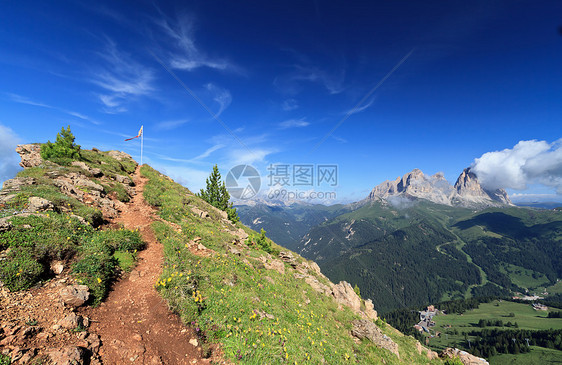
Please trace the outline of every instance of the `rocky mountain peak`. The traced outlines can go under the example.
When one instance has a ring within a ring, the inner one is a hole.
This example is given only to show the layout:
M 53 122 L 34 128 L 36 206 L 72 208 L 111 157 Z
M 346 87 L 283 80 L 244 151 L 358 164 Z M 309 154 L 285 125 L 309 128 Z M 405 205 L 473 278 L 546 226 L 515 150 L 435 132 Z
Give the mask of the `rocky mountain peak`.
M 388 180 L 378 185 L 372 190 L 367 199 L 369 201 L 382 199 L 386 200 L 391 197 L 400 196 L 410 199 L 424 199 L 438 204 L 453 205 L 467 207 L 484 207 L 511 204 L 506 192 L 502 188 L 494 191 L 489 191 L 483 188 L 478 181 L 477 176 L 468 168 L 464 169 L 453 186 L 446 180 L 443 173 L 439 172 L 431 176 L 426 176 L 421 170 L 417 168 L 393 181 Z
M 459 196 L 469 200 L 470 201 L 476 203 L 485 203 L 489 200 L 502 204 L 512 205 L 506 192 L 504 189 L 489 190 L 485 189 L 481 186 L 475 173 L 473 173 L 469 167 L 464 169 L 462 173 L 459 176 L 454 186 L 455 191 Z M 496 203 L 491 205 L 497 205 Z

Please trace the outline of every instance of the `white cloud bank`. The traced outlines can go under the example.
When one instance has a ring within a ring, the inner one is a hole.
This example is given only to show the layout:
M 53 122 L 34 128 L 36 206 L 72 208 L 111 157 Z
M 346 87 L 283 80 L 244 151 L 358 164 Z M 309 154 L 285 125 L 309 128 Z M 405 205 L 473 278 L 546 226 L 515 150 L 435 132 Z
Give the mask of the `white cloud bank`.
M 19 159 L 18 154 L 14 151 L 19 141 L 19 137 L 11 129 L 0 124 L 0 187 L 5 180 L 13 178 L 17 172 L 21 169 L 19 166 Z
M 556 189 L 557 194 L 562 194 L 562 138 L 552 143 L 544 141 L 532 140 L 518 142 L 513 148 L 500 151 L 489 152 L 476 159 L 472 165 L 471 169 L 477 176 L 479 181 L 486 189 L 509 188 L 517 190 L 525 190 L 529 184 L 541 184 Z

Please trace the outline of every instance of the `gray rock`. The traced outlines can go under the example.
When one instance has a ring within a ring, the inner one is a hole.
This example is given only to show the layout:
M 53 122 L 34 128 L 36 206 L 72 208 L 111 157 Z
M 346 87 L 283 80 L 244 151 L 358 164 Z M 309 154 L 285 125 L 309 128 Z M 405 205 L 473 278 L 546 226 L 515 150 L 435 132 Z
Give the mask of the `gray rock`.
M 83 305 L 89 298 L 89 288 L 85 285 L 70 285 L 72 286 L 67 286 L 61 289 L 59 293 L 64 303 L 70 306 L 74 307 L 78 307 Z
M 53 204 L 48 200 L 43 198 L 37 197 L 30 197 L 29 200 L 28 208 L 27 209 L 31 212 L 35 212 L 48 210 L 52 210 L 53 208 Z
M 354 320 L 352 323 L 352 335 L 360 339 L 367 339 L 379 347 L 386 349 L 393 353 L 397 356 L 400 357 L 398 349 L 398 345 L 389 337 L 382 333 L 382 332 L 372 321 L 368 320 Z
M 103 173 L 101 169 L 97 168 L 92 168 L 90 167 L 85 163 L 81 161 L 73 161 L 71 164 L 74 166 L 80 167 L 81 168 L 90 174 L 95 177 L 102 177 Z
M 11 230 L 13 226 L 12 226 L 11 222 L 8 221 L 8 218 L 1 218 L 0 221 L 0 233 L 5 232 Z
M 201 218 L 208 218 L 210 217 L 208 212 L 207 212 L 195 207 L 190 207 L 191 211 L 196 215 Z
M 118 182 L 126 185 L 133 186 L 135 185 L 132 179 L 128 176 L 121 175 L 117 174 L 116 176 L 115 174 L 115 180 Z

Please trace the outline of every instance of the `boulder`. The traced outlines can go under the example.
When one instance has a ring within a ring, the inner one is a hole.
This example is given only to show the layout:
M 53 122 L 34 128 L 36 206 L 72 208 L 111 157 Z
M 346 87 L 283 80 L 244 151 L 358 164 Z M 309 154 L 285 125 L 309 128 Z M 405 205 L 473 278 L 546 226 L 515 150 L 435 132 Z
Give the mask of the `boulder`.
M 94 177 L 102 177 L 103 173 L 101 169 L 97 168 L 92 168 L 88 166 L 88 165 L 81 161 L 74 161 L 70 164 L 81 168 L 90 174 Z
M 382 332 L 372 321 L 368 320 L 354 320 L 352 323 L 352 329 L 351 334 L 356 337 L 360 339 L 367 339 L 379 347 L 386 349 L 393 353 L 399 357 L 398 346 L 391 338 L 382 333 Z
M 72 312 L 67 315 L 61 320 L 58 323 L 60 327 L 71 330 L 71 329 L 75 329 L 78 327 L 83 327 L 84 325 L 83 317 Z
M 355 312 L 360 312 L 361 308 L 361 300 L 355 292 L 349 283 L 342 281 L 340 283 L 332 287 L 332 295 L 336 301 L 341 304 L 349 307 Z
M 40 154 L 41 146 L 38 144 L 27 144 L 23 145 L 17 145 L 16 152 L 20 155 L 21 159 L 20 166 L 25 168 L 38 166 L 42 164 L 43 160 Z
M 133 186 L 135 185 L 132 179 L 128 176 L 121 175 L 117 174 L 116 176 L 115 174 L 115 180 L 118 182 L 126 185 Z
M 53 273 L 57 275 L 61 274 L 64 270 L 64 262 L 62 261 L 55 260 L 50 263 L 50 268 Z
M 291 252 L 285 252 L 281 251 L 278 256 L 281 260 L 289 264 L 294 268 L 295 268 L 298 266 L 298 262 L 295 258 Z
M 78 307 L 83 305 L 89 298 L 89 288 L 85 285 L 70 285 L 72 286 L 67 286 L 61 289 L 59 293 L 64 303 L 70 306 L 74 307 Z
M 446 348 L 439 356 L 442 358 L 459 358 L 461 362 L 465 365 L 489 365 L 489 362 L 483 358 L 477 357 L 465 351 L 460 350 L 456 348 Z
M 30 197 L 29 200 L 28 208 L 27 209 L 31 212 L 35 212 L 48 210 L 52 210 L 53 208 L 53 204 L 48 200 L 43 198 L 37 197 Z
M 196 215 L 201 218 L 208 218 L 210 217 L 208 212 L 207 212 L 195 207 L 190 207 L 191 211 Z
M 8 221 L 8 217 L 4 218 L 1 218 L 0 221 L 0 233 L 8 231 L 12 229 L 12 225 L 11 222 Z
M 61 349 L 55 350 L 50 352 L 49 356 L 54 364 L 61 365 L 77 365 L 84 364 L 86 359 L 86 351 L 83 347 L 75 346 L 68 346 Z

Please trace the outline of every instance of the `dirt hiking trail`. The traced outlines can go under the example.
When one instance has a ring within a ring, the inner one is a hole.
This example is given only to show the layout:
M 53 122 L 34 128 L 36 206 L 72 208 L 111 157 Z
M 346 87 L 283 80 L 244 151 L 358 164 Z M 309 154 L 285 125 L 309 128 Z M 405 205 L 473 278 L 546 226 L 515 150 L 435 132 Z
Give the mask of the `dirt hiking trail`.
M 159 277 L 163 260 L 162 246 L 157 240 L 151 227 L 154 211 L 143 199 L 143 192 L 147 179 L 140 176 L 140 165 L 135 172 L 136 193 L 121 214 L 113 223 L 121 224 L 128 229 L 139 229 L 148 247 L 139 253 L 137 266 L 130 274 L 126 275 L 115 284 L 106 301 L 97 308 L 91 310 L 90 317 L 93 321 L 91 331 L 100 335 L 102 343 L 100 354 L 104 364 L 209 364 L 211 360 L 202 358 L 202 350 L 196 341 L 197 337 L 194 330 L 183 325 L 178 316 L 170 312 L 165 302 L 158 294 L 153 285 Z

